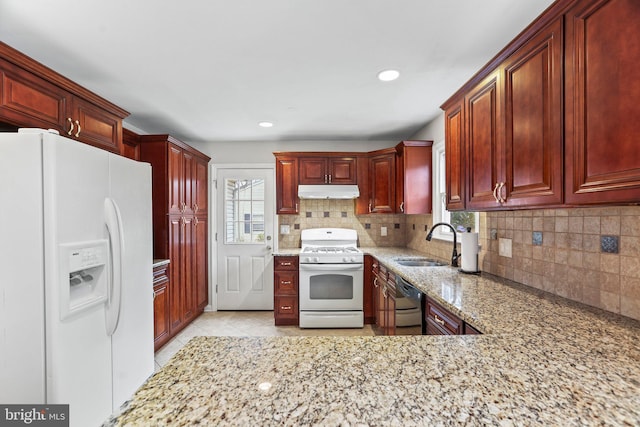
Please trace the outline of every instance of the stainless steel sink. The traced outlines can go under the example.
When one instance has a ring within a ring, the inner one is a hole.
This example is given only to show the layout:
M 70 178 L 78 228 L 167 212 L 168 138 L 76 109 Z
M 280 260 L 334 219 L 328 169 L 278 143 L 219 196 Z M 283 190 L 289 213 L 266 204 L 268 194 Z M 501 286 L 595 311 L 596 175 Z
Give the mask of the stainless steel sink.
M 442 262 L 427 258 L 398 258 L 394 261 L 403 266 L 420 267 L 433 267 L 446 266 L 447 264 Z

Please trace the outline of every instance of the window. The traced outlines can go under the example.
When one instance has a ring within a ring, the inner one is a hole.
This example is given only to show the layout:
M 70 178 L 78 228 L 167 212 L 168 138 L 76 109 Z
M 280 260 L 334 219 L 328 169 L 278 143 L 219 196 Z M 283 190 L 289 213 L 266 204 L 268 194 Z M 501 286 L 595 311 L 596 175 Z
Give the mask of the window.
M 259 243 L 264 242 L 264 208 L 265 202 L 264 198 L 265 182 L 261 179 L 225 179 L 225 184 L 224 188 L 225 194 L 225 243 L 231 244 L 246 243 Z
M 465 211 L 453 212 L 446 211 L 446 168 L 445 147 L 444 140 L 433 145 L 434 184 L 433 199 L 433 223 L 443 222 L 451 224 L 454 228 L 460 232 L 466 230 L 469 226 L 472 231 L 478 231 L 478 213 Z M 439 239 L 453 241 L 453 235 L 449 227 L 439 227 L 433 232 L 433 237 Z

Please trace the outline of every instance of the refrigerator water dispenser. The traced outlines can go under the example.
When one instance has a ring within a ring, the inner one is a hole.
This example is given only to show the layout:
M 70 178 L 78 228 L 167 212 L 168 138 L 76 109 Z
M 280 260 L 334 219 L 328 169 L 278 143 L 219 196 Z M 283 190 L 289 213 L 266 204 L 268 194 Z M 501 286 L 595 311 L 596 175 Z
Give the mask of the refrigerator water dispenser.
M 109 241 L 105 239 L 60 245 L 60 282 L 61 286 L 60 293 L 60 319 L 63 320 L 92 307 L 107 302 L 108 279 L 109 281 L 108 260 Z

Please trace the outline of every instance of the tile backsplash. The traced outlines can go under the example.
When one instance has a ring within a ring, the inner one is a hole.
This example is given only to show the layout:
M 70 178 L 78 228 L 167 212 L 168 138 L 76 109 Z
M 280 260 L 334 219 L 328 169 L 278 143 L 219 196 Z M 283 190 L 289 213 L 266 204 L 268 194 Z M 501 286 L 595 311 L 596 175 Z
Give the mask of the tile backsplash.
M 279 231 L 281 225 L 289 225 L 290 234 L 279 234 L 279 248 L 300 248 L 300 234 L 302 229 L 326 227 L 343 228 L 352 228 L 358 231 L 359 246 L 365 247 L 386 246 L 405 246 L 405 220 L 404 215 L 381 215 L 377 214 L 355 215 L 355 200 L 341 200 L 325 199 L 321 200 L 300 200 L 300 215 L 278 215 Z M 382 227 L 386 228 L 386 236 L 382 235 Z
M 481 213 L 479 242 L 482 248 L 478 264 L 483 271 L 537 288 L 577 301 L 640 320 L 640 206 L 524 210 Z M 449 260 L 452 252 L 451 242 L 433 239 L 430 243 L 424 239 L 432 223 L 432 215 L 356 215 L 354 200 L 301 200 L 301 215 L 282 215 L 278 217 L 279 225 L 290 225 L 290 234 L 279 234 L 280 248 L 300 248 L 300 231 L 305 228 L 332 227 L 355 228 L 358 232 L 360 246 L 405 246 L 442 260 Z M 499 239 L 511 239 L 512 257 L 500 256 Z M 386 228 L 386 237 L 381 231 Z

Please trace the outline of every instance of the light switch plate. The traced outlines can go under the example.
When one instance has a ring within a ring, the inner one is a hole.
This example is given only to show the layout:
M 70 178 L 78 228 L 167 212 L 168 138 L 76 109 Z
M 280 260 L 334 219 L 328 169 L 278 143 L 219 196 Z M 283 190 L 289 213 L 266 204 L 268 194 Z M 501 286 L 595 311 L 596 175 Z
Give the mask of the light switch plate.
M 499 238 L 499 255 L 505 257 L 512 258 L 512 239 L 504 238 Z
M 380 234 L 382 236 L 387 236 L 387 227 L 383 227 L 385 226 L 381 227 Z

